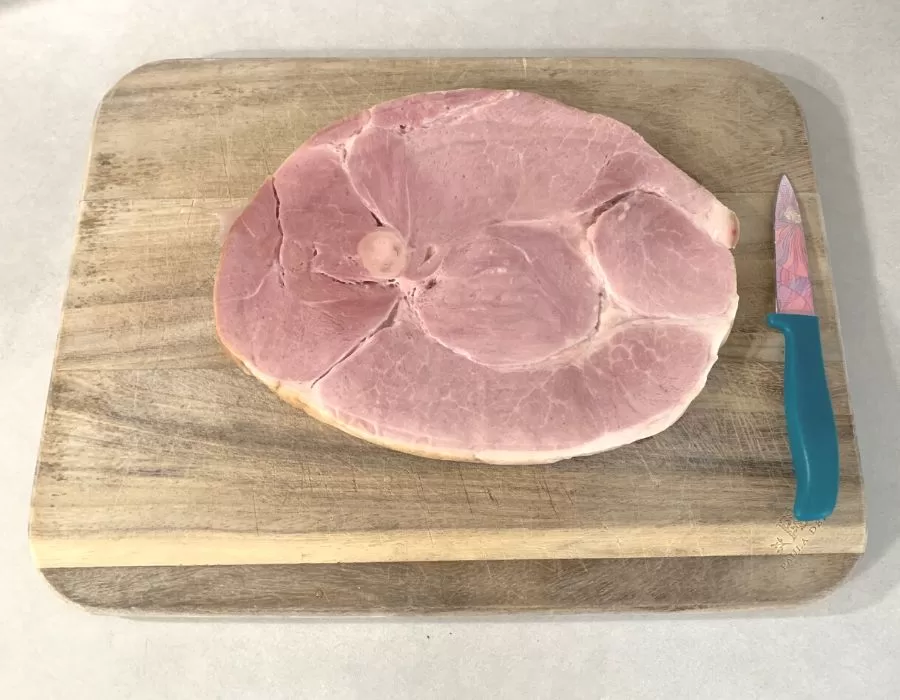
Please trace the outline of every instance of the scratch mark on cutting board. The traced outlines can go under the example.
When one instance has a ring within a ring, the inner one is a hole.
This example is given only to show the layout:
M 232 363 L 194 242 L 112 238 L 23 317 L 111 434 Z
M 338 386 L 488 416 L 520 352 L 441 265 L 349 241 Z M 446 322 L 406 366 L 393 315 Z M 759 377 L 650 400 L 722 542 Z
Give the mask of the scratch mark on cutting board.
M 337 100 L 332 92 L 327 88 L 323 82 L 318 82 L 317 85 L 329 98 L 335 107 L 342 109 L 343 107 Z
M 546 477 L 546 470 L 539 473 L 541 474 L 535 473 L 535 474 L 538 485 L 538 491 L 542 490 L 546 492 L 548 501 L 553 512 L 558 518 L 559 512 L 553 497 L 551 489 Z
M 527 77 L 527 60 L 524 56 L 521 60 L 523 71 L 524 78 L 525 77 Z
M 465 480 L 463 476 L 461 468 L 458 468 L 458 474 L 465 496 L 466 500 L 470 513 L 474 512 L 469 492 L 466 485 Z
M 452 85 L 454 87 L 461 85 L 466 78 L 469 70 L 465 69 L 457 76 Z
M 373 104 L 379 101 L 378 97 L 375 95 L 369 87 L 362 84 L 357 80 L 349 73 L 345 73 L 345 78 L 350 82 L 356 87 L 364 90 L 367 96 Z
M 590 572 L 584 560 L 580 559 L 578 560 L 585 574 L 590 574 Z
M 258 515 L 256 502 L 255 493 L 251 492 L 251 498 L 253 511 L 255 531 L 257 536 L 260 535 Z
M 274 174 L 274 170 L 272 169 L 267 153 L 269 146 L 271 142 L 270 136 L 267 129 L 266 131 L 266 138 L 265 142 L 261 151 L 261 157 L 267 174 Z
M 415 487 L 418 498 L 416 500 L 419 506 L 422 510 L 426 519 L 426 524 L 429 529 L 429 535 L 433 544 L 434 540 L 430 527 L 431 529 L 432 516 L 428 504 L 423 482 L 420 474 L 409 469 L 409 473 L 415 480 Z
M 228 149 L 227 138 L 222 132 L 221 120 L 218 111 L 216 114 L 216 125 L 219 136 L 220 155 L 221 155 L 225 177 L 226 192 L 229 199 L 232 200 L 232 194 L 230 188 L 231 175 L 228 166 Z
M 188 211 L 187 216 L 187 220 L 185 226 L 189 234 L 195 208 L 196 206 L 196 199 L 192 199 Z

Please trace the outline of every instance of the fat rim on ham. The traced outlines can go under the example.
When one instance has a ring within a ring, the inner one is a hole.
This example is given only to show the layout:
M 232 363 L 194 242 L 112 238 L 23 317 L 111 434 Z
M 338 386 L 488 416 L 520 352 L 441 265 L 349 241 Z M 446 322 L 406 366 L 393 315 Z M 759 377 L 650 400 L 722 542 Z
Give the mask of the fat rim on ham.
M 393 449 L 436 458 L 512 464 L 547 463 L 615 448 L 660 432 L 676 421 L 701 390 L 733 323 L 738 301 L 732 250 L 738 239 L 737 217 L 714 196 L 648 145 L 634 130 L 615 120 L 527 92 L 467 89 L 414 95 L 380 104 L 320 131 L 295 151 L 263 185 L 234 222 L 225 239 L 215 287 L 216 326 L 221 341 L 238 362 L 287 401 L 345 432 Z

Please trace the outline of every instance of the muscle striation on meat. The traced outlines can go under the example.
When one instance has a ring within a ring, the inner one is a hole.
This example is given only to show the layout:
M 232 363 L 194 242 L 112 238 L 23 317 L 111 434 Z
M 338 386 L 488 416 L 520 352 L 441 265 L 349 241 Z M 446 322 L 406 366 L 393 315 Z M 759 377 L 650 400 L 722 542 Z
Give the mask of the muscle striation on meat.
M 547 463 L 610 449 L 656 434 L 676 421 L 700 392 L 734 321 L 738 301 L 732 249 L 738 241 L 738 220 L 730 210 L 623 123 L 530 93 L 513 91 L 461 90 L 420 94 L 381 104 L 318 132 L 285 161 L 233 223 L 225 240 L 214 291 L 218 336 L 237 361 L 286 400 L 346 432 L 390 448 L 437 458 L 503 463 Z

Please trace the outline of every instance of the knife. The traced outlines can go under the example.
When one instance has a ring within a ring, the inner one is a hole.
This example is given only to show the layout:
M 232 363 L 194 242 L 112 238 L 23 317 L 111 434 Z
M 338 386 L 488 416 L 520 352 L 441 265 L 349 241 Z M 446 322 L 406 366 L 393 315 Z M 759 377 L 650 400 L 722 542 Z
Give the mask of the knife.
M 787 176 L 783 175 L 779 183 L 774 222 L 776 285 L 776 312 L 767 315 L 768 325 L 784 334 L 784 401 L 789 443 L 797 485 L 793 510 L 797 521 L 822 520 L 832 513 L 837 500 L 839 480 L 839 459 L 837 435 L 831 399 L 826 378 L 818 318 L 815 314 L 802 218 L 795 192 Z

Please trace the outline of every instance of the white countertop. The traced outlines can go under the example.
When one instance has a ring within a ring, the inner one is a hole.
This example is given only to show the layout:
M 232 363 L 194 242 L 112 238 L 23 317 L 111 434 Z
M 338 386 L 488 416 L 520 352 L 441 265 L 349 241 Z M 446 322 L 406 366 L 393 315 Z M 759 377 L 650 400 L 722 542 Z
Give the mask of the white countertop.
M 8 698 L 399 698 L 659 698 L 840 698 L 865 690 L 871 698 L 895 697 L 900 683 L 900 471 L 900 394 L 900 5 L 893 0 L 776 0 L 482 1 L 439 2 L 338 0 L 247 2 L 236 0 L 0 0 L 0 432 L 0 562 L 0 696 Z M 747 58 L 783 76 L 805 109 L 824 208 L 864 474 L 869 522 L 869 550 L 850 580 L 829 598 L 811 606 L 779 613 L 536 617 L 433 621 L 139 621 L 90 615 L 54 595 L 31 565 L 26 538 L 28 503 L 94 110 L 105 91 L 125 72 L 147 61 L 175 57 L 340 54 L 409 55 L 705 55 Z

